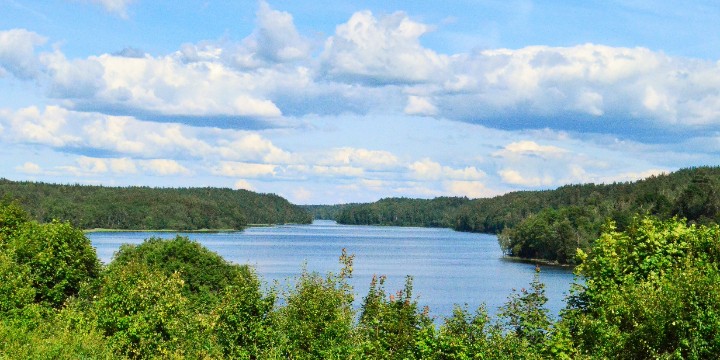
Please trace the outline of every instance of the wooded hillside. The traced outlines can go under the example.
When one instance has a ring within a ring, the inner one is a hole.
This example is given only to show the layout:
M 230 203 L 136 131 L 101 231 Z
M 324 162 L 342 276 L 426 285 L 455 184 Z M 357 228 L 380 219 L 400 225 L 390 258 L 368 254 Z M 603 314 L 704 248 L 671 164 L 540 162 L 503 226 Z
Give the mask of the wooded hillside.
M 720 167 L 699 167 L 651 177 L 640 181 L 608 184 L 588 184 L 563 186 L 555 190 L 514 192 L 492 198 L 470 200 L 465 198 L 438 198 L 430 200 L 420 199 L 390 198 L 367 204 L 351 204 L 342 208 L 335 219 L 343 224 L 446 227 L 461 231 L 492 233 L 501 233 L 500 242 L 505 252 L 510 255 L 528 258 L 540 258 L 566 263 L 574 262 L 575 248 L 587 249 L 600 233 L 602 225 L 611 220 L 621 231 L 638 215 L 649 215 L 664 219 L 676 216 L 685 218 L 692 223 L 708 224 L 717 223 L 720 218 Z
M 0 199 L 17 200 L 34 219 L 46 223 L 53 220 L 68 221 L 74 226 L 84 229 L 161 229 L 184 230 L 215 229 L 241 229 L 250 224 L 308 223 L 313 220 L 307 211 L 274 194 L 260 194 L 249 191 L 218 188 L 160 188 L 138 187 L 113 187 L 78 185 L 59 185 L 30 182 L 17 182 L 0 179 Z

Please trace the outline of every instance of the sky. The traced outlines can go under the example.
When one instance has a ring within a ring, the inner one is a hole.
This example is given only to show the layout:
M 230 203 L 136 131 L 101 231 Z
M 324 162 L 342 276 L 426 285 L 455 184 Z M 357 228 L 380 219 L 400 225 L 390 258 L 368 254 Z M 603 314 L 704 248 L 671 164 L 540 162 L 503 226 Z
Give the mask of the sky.
M 0 177 L 14 180 L 114 186 L 223 187 L 278 194 L 297 204 L 327 204 L 374 201 L 387 197 L 431 198 L 441 196 L 491 197 L 512 191 L 550 189 L 569 184 L 631 181 L 692 166 L 720 166 L 720 6 L 714 1 L 593 0 L 573 2 L 555 0 L 357 1 L 64 0 L 48 1 L 0 0 Z

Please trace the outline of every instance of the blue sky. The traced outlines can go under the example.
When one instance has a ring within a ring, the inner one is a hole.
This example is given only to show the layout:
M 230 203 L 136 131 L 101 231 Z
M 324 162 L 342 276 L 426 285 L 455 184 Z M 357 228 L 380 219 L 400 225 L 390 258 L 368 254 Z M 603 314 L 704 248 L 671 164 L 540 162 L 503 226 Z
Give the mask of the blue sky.
M 373 1 L 359 2 L 317 1 L 199 1 L 93 0 L 41 1 L 0 0 L 0 178 L 61 183 L 164 186 L 218 186 L 276 193 L 300 204 L 374 201 L 383 197 L 492 196 L 516 190 L 548 189 L 571 183 L 629 181 L 690 166 L 718 165 L 720 137 L 720 7 L 710 1 L 511 1 L 472 0 L 440 2 Z

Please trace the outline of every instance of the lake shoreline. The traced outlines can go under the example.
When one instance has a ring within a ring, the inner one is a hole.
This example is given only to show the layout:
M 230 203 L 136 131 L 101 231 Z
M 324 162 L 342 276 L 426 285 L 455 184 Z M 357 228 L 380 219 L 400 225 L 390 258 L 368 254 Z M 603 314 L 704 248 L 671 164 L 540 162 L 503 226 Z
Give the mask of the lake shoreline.
M 230 233 L 241 232 L 248 228 L 256 228 L 269 227 L 283 225 L 301 225 L 299 224 L 288 223 L 290 224 L 248 224 L 245 228 L 239 229 L 200 229 L 192 230 L 170 229 L 107 229 L 103 228 L 85 229 L 81 230 L 85 233 L 105 233 L 128 232 L 148 232 L 171 233 Z
M 503 260 L 511 262 L 525 263 L 539 265 L 547 266 L 551 267 L 569 269 L 574 269 L 577 265 L 567 264 L 563 264 L 553 260 L 540 259 L 532 258 L 525 258 L 505 255 L 502 258 Z

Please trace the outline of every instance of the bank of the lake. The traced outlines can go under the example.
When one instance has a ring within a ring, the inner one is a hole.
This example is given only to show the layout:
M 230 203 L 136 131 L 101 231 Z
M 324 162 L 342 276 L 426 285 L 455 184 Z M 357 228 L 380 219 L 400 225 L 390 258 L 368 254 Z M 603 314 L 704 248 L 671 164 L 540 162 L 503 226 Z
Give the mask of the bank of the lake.
M 282 286 L 301 272 L 303 267 L 320 273 L 337 272 L 340 266 L 337 259 L 343 248 L 355 256 L 354 276 L 351 282 L 356 292 L 356 301 L 366 295 L 372 275 L 387 275 L 386 288 L 390 294 L 401 289 L 408 274 L 414 277 L 414 292 L 421 306 L 429 306 L 432 315 L 442 317 L 450 315 L 454 304 L 466 304 L 472 310 L 484 302 L 492 314 L 505 302 L 512 290 L 527 287 L 535 272 L 535 264 L 512 262 L 504 258 L 494 235 L 457 232 L 448 229 L 338 225 L 331 221 L 317 221 L 310 225 L 289 225 L 249 228 L 241 232 L 199 233 L 179 233 L 193 239 L 232 262 L 252 265 L 267 283 L 272 284 L 276 282 Z M 124 243 L 137 244 L 150 237 L 170 238 L 175 232 L 96 232 L 87 234 L 103 262 L 109 262 L 114 252 Z M 541 279 L 545 284 L 551 313 L 557 314 L 564 305 L 563 301 L 573 280 L 572 272 L 568 269 L 541 265 Z

